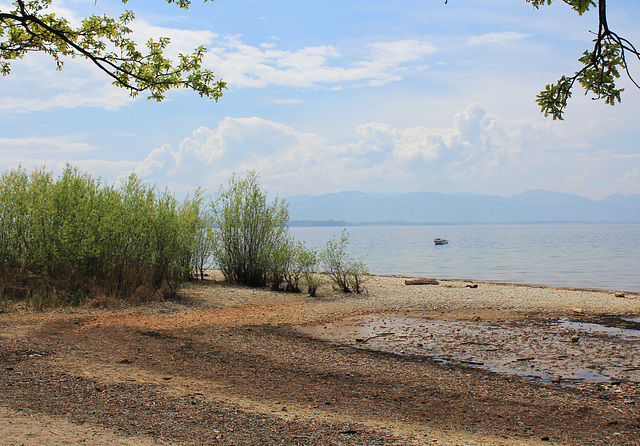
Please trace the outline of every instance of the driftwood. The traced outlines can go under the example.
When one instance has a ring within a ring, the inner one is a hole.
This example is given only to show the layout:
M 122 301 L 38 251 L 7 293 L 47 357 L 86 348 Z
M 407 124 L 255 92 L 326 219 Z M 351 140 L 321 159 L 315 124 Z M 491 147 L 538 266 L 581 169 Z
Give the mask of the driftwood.
M 431 278 L 419 278 L 415 279 L 409 279 L 405 280 L 405 285 L 438 285 L 439 281 L 435 279 Z

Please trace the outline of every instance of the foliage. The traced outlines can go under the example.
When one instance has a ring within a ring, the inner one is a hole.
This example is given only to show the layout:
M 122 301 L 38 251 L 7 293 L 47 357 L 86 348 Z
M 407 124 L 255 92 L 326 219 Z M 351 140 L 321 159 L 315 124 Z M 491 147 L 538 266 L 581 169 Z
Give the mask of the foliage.
M 212 205 L 213 224 L 215 236 L 214 258 L 227 281 L 251 286 L 260 287 L 269 284 L 272 290 L 282 290 L 290 292 L 301 292 L 300 285 L 306 286 L 310 295 L 315 297 L 318 287 L 325 282 L 317 272 L 320 257 L 315 249 L 306 246 L 303 242 L 297 241 L 289 234 L 287 226 L 289 219 L 288 206 L 285 201 L 276 199 L 269 203 L 265 192 L 261 189 L 256 172 L 250 172 L 246 178 L 239 179 L 234 176 L 230 179 L 228 187 L 221 189 Z M 363 274 L 357 274 L 359 281 Z
M 268 269 L 266 277 L 267 281 L 271 283 L 271 289 L 275 291 L 279 291 L 282 284 L 285 283 L 285 291 L 299 292 L 297 285 L 292 279 L 292 273 L 295 250 L 294 241 L 288 233 L 283 235 L 281 241 L 274 246 L 268 264 Z
M 368 270 L 362 258 L 354 259 L 345 251 L 348 244 L 348 233 L 344 229 L 339 238 L 334 237 L 327 242 L 324 250 L 321 255 L 323 264 L 331 279 L 334 283 L 336 287 L 345 293 L 361 293 L 363 290 L 363 285 L 369 277 Z
M 576 81 L 584 88 L 586 94 L 593 93 L 595 99 L 604 101 L 612 106 L 621 101 L 621 94 L 625 89 L 616 87 L 616 81 L 620 76 L 620 71 L 624 71 L 628 77 L 636 87 L 640 88 L 639 84 L 635 81 L 629 70 L 627 59 L 627 55 L 635 56 L 640 61 L 640 53 L 631 42 L 611 30 L 608 25 L 606 11 L 606 0 L 598 0 L 598 5 L 592 0 L 562 0 L 581 15 L 593 7 L 598 7 L 599 21 L 598 33 L 595 39 L 593 49 L 585 51 L 579 61 L 584 67 L 570 76 L 562 76 L 555 84 L 546 86 L 544 90 L 537 96 L 537 101 L 545 117 L 550 115 L 555 119 L 561 120 L 573 87 Z M 553 0 L 528 0 L 536 9 L 541 5 L 550 5 Z
M 93 305 L 123 299 L 147 300 L 175 294 L 176 286 L 196 275 L 204 276 L 204 268 L 212 255 L 228 281 L 251 286 L 271 285 L 272 289 L 299 292 L 302 284 L 313 297 L 324 281 L 318 271 L 319 259 L 323 262 L 334 282 L 342 291 L 360 293 L 369 274 L 362 259 L 353 259 L 345 252 L 349 237 L 344 230 L 339 240 L 331 239 L 322 254 L 289 236 L 287 225 L 289 216 L 287 203 L 277 199 L 269 203 L 258 182 L 258 175 L 251 171 L 245 179 L 230 178 L 228 189 L 222 188 L 213 202 L 206 206 L 201 188 L 180 202 L 168 191 L 161 192 L 149 187 L 133 174 L 117 188 L 103 185 L 99 180 L 68 165 L 59 178 L 54 181 L 53 174 L 42 169 L 27 173 L 22 167 L 0 175 L 0 309 L 11 308 L 15 301 L 24 300 L 34 309 L 69 303 L 75 304 L 90 299 Z
M 280 276 L 279 265 L 274 265 L 274 260 L 281 260 L 285 257 L 284 248 L 288 240 L 287 225 L 289 218 L 288 205 L 282 200 L 275 199 L 270 205 L 267 201 L 267 195 L 260 187 L 257 173 L 252 171 L 243 179 L 239 179 L 234 176 L 229 180 L 228 188 L 221 188 L 212 204 L 213 219 L 217 241 L 214 253 L 215 260 L 226 279 L 231 282 L 252 286 L 264 286 L 270 278 L 278 280 Z
M 212 215 L 205 210 L 198 207 L 198 211 L 194 230 L 195 236 L 193 240 L 193 245 L 191 252 L 193 256 L 192 263 L 194 269 L 193 272 L 196 276 L 200 275 L 200 279 L 204 279 L 204 269 L 210 265 L 208 263 L 215 248 L 215 236 L 213 227 L 214 223 Z
M 156 297 L 166 288 L 168 294 L 174 294 L 176 284 L 188 279 L 192 267 L 197 230 L 203 223 L 201 191 L 181 204 L 167 191 L 160 193 L 144 184 L 133 174 L 118 188 L 105 186 L 89 175 L 68 166 L 56 181 L 50 172 L 35 170 L 30 174 L 21 168 L 4 173 L 0 179 L 0 299 L 30 300 L 34 307 L 64 303 L 78 303 L 88 297 L 110 296 L 117 298 L 149 299 Z
M 318 254 L 314 248 L 307 247 L 304 242 L 298 241 L 294 241 L 291 237 L 286 246 L 286 250 L 287 256 L 282 268 L 285 285 L 285 291 L 292 292 L 301 292 L 300 285 L 302 282 L 307 288 L 310 295 L 314 298 L 318 288 L 323 282 L 317 273 L 317 269 L 319 262 Z
M 114 85 L 127 89 L 133 97 L 146 91 L 150 100 L 162 101 L 166 91 L 173 88 L 189 88 L 203 96 L 217 101 L 226 87 L 225 81 L 216 80 L 212 71 L 202 68 L 202 60 L 207 50 L 201 45 L 189 55 L 179 54 L 179 60 L 175 64 L 163 54 L 170 42 L 169 38 L 149 39 L 146 43 L 146 51 L 139 49 L 137 43 L 128 36 L 133 32 L 129 27 L 134 18 L 133 11 L 126 11 L 117 19 L 106 16 L 93 15 L 84 19 L 79 27 L 73 28 L 68 20 L 48 11 L 54 0 L 15 0 L 9 10 L 0 10 L 0 71 L 4 75 L 10 74 L 10 61 L 23 58 L 29 52 L 40 52 L 50 55 L 56 63 L 58 71 L 62 69 L 65 58 L 79 57 L 89 60 L 113 80 Z M 188 9 L 189 1 L 181 0 L 176 2 L 182 9 Z
M 562 76 L 554 85 L 546 85 L 545 90 L 538 95 L 536 101 L 547 118 L 550 114 L 553 119 L 563 120 L 563 114 L 572 93 L 572 89 L 576 81 L 584 88 L 586 94 L 593 93 L 596 100 L 604 100 L 606 104 L 614 105 L 621 102 L 621 94 L 624 88 L 617 88 L 615 82 L 620 76 L 620 71 L 624 71 L 633 84 L 638 88 L 640 87 L 629 71 L 627 56 L 636 57 L 640 62 L 640 51 L 629 41 L 610 29 L 607 22 L 606 0 L 598 0 L 597 6 L 595 0 L 561 0 L 581 16 L 592 7 L 598 7 L 599 26 L 592 51 L 586 50 L 578 61 L 585 66 L 571 76 Z M 541 6 L 552 4 L 553 0 L 525 0 L 537 9 Z
M 304 246 L 304 244 L 301 244 L 297 252 L 295 264 L 301 279 L 307 287 L 309 295 L 315 298 L 318 288 L 325 282 L 318 273 L 317 269 L 319 262 L 319 256 L 316 250 L 312 248 Z

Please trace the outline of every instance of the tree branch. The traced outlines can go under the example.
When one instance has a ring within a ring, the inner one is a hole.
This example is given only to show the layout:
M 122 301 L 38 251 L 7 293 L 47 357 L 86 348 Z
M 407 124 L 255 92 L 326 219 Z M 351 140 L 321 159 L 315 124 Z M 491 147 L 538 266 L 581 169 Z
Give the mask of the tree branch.
M 196 49 L 192 55 L 179 55 L 180 61 L 175 65 L 163 56 L 163 52 L 169 43 L 169 39 L 161 37 L 157 43 L 150 39 L 147 43 L 149 53 L 145 56 L 137 50 L 134 41 L 124 37 L 132 31 L 125 25 L 133 19 L 133 13 L 126 11 L 118 21 L 108 17 L 91 16 L 83 21 L 82 27 L 73 30 L 64 18 L 60 19 L 53 14 L 39 14 L 50 5 L 48 1 L 36 0 L 28 4 L 34 11 L 29 10 L 24 0 L 15 0 L 16 9 L 8 13 L 0 13 L 0 36 L 7 35 L 7 39 L 0 43 L 0 69 L 4 75 L 9 73 L 9 60 L 20 58 L 28 52 L 41 51 L 50 55 L 55 59 L 59 70 L 63 64 L 61 56 L 80 56 L 90 61 L 111 79 L 115 85 L 128 89 L 132 97 L 143 91 L 150 91 L 150 98 L 162 100 L 167 89 L 178 87 L 192 88 L 200 94 L 218 100 L 227 85 L 222 81 L 216 81 L 210 70 L 201 70 L 201 62 L 206 50 L 202 47 Z M 120 56 L 104 51 L 108 42 L 120 50 Z M 183 7 L 188 6 L 188 2 L 181 0 L 174 2 Z
M 585 66 L 569 78 L 564 76 L 554 85 L 547 85 L 544 91 L 539 94 L 537 100 L 545 116 L 552 115 L 553 119 L 563 119 L 562 115 L 571 95 L 571 90 L 577 79 L 585 90 L 585 95 L 592 91 L 595 95 L 594 100 L 604 99 L 606 103 L 613 105 L 621 100 L 621 94 L 624 89 L 616 87 L 615 80 L 620 76 L 618 67 L 622 67 L 627 76 L 636 87 L 640 87 L 631 74 L 627 61 L 627 53 L 634 55 L 640 60 L 640 54 L 634 46 L 627 40 L 622 38 L 610 29 L 607 21 L 606 0 L 598 0 L 598 32 L 591 52 L 586 51 L 579 60 Z M 570 5 L 580 14 L 596 4 L 591 0 L 562 0 Z M 545 3 L 550 4 L 552 0 L 527 0 L 535 6 Z

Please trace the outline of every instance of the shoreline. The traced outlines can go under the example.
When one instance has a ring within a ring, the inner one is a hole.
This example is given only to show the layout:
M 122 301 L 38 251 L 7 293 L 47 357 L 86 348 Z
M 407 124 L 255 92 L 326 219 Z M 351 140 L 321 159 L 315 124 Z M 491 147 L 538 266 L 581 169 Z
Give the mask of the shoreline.
M 632 290 L 600 288 L 554 285 L 550 285 L 539 283 L 511 282 L 505 281 L 477 280 L 457 277 L 449 278 L 430 278 L 419 276 L 413 276 L 401 274 L 372 274 L 373 277 L 384 277 L 410 279 L 417 279 L 422 278 L 443 281 L 465 282 L 489 285 L 517 286 L 536 288 L 546 288 L 573 291 L 587 291 L 591 292 L 618 293 L 623 293 L 635 296 L 635 298 L 640 299 L 640 290 L 636 291 Z

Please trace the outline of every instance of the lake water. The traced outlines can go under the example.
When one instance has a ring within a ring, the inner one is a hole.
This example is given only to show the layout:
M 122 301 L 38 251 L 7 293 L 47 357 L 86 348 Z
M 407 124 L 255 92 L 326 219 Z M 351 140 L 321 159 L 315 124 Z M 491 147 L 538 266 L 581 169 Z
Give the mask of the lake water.
M 503 282 L 640 292 L 640 224 L 522 224 L 518 225 L 436 225 L 414 226 L 353 226 L 346 228 L 349 235 L 349 253 L 356 257 L 363 256 L 371 273 L 443 278 L 456 278 L 480 281 Z M 293 227 L 289 229 L 293 236 L 312 246 L 322 247 L 332 236 L 339 235 L 343 227 Z M 436 246 L 432 240 L 437 237 L 448 239 L 449 245 Z

